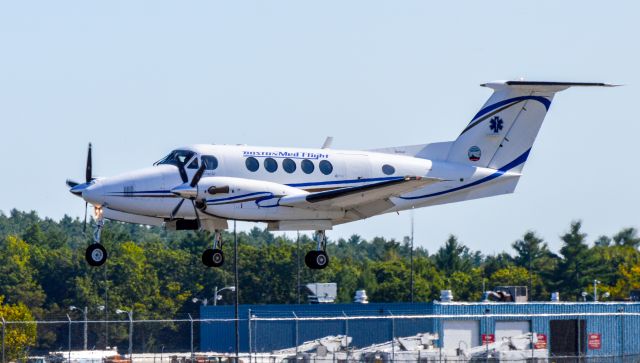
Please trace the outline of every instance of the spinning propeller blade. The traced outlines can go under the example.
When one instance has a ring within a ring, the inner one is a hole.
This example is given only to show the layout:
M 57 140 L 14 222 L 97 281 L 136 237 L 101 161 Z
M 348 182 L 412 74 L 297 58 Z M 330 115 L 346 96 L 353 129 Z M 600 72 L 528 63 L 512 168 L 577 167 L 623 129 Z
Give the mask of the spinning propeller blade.
M 178 195 L 182 198 L 176 206 L 172 211 L 170 215 L 170 220 L 174 220 L 175 217 L 182 205 L 185 199 L 189 199 L 191 201 L 198 223 L 199 227 L 201 223 L 199 215 L 196 205 L 195 200 L 197 196 L 197 186 L 204 173 L 206 167 L 203 163 L 198 169 L 194 175 L 191 181 L 188 185 L 189 188 L 185 188 L 184 184 L 178 187 L 183 188 L 183 191 L 188 193 Z M 186 184 L 186 178 L 188 181 L 183 165 L 177 166 L 181 172 L 182 177 L 184 172 L 183 180 Z M 184 190 L 190 188 L 193 190 Z
M 88 151 L 87 158 L 85 175 L 86 177 L 86 183 L 88 183 L 93 180 L 92 179 L 92 145 L 90 142 L 88 145 Z
M 196 172 L 190 184 L 191 188 L 196 187 L 200 180 L 204 172 L 206 167 L 204 163 L 202 163 L 202 164 Z

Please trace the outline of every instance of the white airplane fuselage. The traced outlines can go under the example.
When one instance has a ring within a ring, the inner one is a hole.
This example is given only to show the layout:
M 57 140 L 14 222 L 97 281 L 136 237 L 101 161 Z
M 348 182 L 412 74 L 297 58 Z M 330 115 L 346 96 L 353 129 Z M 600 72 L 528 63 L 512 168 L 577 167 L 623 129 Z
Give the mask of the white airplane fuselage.
M 380 152 L 262 147 L 238 145 L 194 145 L 177 150 L 194 153 L 184 164 L 188 179 L 193 178 L 202 156 L 215 157 L 218 165 L 210 170 L 206 169 L 198 186 L 200 200 L 206 200 L 206 207 L 202 211 L 201 218 L 264 222 L 307 221 L 303 223 L 290 223 L 297 229 L 325 229 L 329 226 L 360 219 L 358 214 L 349 213 L 349 208 L 322 210 L 279 205 L 280 198 L 348 187 L 364 186 L 411 176 L 427 177 L 441 179 L 441 182 L 419 188 L 401 195 L 389 197 L 390 206 L 376 213 L 380 214 L 464 199 L 472 185 L 477 197 L 496 193 L 495 185 L 503 185 L 502 192 L 509 192 L 520 173 L 500 173 L 500 177 L 483 182 L 482 188 L 490 190 L 482 194 L 474 183 L 499 172 L 493 169 Z M 168 219 L 181 197 L 173 193 L 172 189 L 183 184 L 178 168 L 169 164 L 161 164 L 109 178 L 97 179 L 81 194 L 88 203 L 121 213 L 121 219 L 126 219 L 126 214 L 143 217 L 156 218 L 158 223 Z M 196 219 L 195 210 L 185 202 L 172 218 Z M 204 191 L 212 186 L 229 186 L 229 192 L 211 194 Z M 257 170 L 252 171 L 246 166 L 250 158 L 257 161 Z M 286 224 L 271 223 L 271 229 L 286 229 Z M 303 170 L 303 164 L 314 167 Z M 267 163 L 276 170 L 267 170 Z M 284 163 L 290 168 L 286 171 Z M 320 163 L 326 168 L 321 170 Z

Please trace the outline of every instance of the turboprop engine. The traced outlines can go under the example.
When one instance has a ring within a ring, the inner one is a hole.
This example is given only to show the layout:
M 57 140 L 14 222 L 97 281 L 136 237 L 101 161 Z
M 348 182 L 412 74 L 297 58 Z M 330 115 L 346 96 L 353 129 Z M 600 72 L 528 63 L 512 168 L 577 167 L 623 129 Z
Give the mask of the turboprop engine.
M 171 192 L 185 199 L 195 201 L 196 207 L 202 210 L 206 209 L 207 205 L 221 205 L 233 203 L 240 203 L 250 201 L 256 201 L 259 203 L 264 200 L 268 205 L 268 200 L 273 200 L 273 203 L 277 203 L 277 199 L 284 196 L 301 195 L 309 193 L 301 189 L 277 183 L 242 178 L 228 177 L 202 177 L 197 184 L 192 186 L 191 183 L 185 183 L 172 189 Z

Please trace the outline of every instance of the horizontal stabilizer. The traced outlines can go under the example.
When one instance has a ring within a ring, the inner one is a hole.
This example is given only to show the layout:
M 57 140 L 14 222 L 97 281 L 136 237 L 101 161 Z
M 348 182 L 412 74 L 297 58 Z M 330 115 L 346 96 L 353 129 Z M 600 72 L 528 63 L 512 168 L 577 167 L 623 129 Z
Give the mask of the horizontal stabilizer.
M 524 89 L 536 92 L 556 92 L 564 90 L 571 87 L 616 87 L 620 85 L 595 82 L 560 82 L 538 81 L 495 81 L 490 83 L 481 84 L 481 86 L 495 89 L 499 89 L 504 87 L 508 87 Z

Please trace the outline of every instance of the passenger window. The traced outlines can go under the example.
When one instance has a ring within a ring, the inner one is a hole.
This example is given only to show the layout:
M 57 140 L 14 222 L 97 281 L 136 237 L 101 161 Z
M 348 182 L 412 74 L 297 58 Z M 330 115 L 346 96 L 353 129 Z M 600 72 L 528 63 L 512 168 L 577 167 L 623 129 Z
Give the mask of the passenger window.
M 218 166 L 218 161 L 216 157 L 212 156 L 202 156 L 201 158 L 206 170 L 215 170 Z
M 278 163 L 272 158 L 266 158 L 264 161 L 264 166 L 267 171 L 271 173 L 275 172 L 278 168 Z
M 187 167 L 189 169 L 197 169 L 199 168 L 199 164 L 197 156 Z
M 320 171 L 325 175 L 327 175 L 331 174 L 333 170 L 333 166 L 332 165 L 329 161 L 325 160 L 321 160 L 323 161 L 320 161 L 319 166 Z
M 312 161 L 311 161 L 307 159 L 303 159 L 301 163 L 301 167 L 304 173 L 309 174 L 310 174 L 314 171 L 315 167 Z
M 287 158 L 283 160 L 283 169 L 288 173 L 294 173 L 297 167 L 295 161 L 291 159 Z
M 382 166 L 382 172 L 387 175 L 391 175 L 395 173 L 395 169 L 393 166 L 386 164 Z
M 258 170 L 259 168 L 259 163 L 257 159 L 253 157 L 249 157 L 245 160 L 245 164 L 248 170 L 252 172 L 254 172 Z

